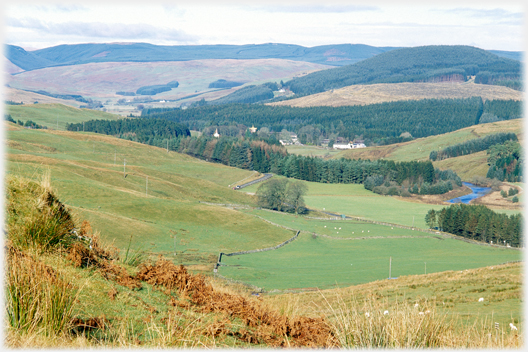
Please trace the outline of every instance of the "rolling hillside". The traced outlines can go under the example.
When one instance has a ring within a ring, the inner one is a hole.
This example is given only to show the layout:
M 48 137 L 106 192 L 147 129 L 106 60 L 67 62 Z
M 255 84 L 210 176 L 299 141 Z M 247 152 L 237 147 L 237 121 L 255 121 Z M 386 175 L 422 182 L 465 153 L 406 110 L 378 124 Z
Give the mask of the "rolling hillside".
M 424 47 L 405 48 L 393 50 L 354 64 L 314 73 L 285 83 L 295 94 L 308 95 L 357 84 L 391 83 L 406 82 L 429 82 L 446 81 L 465 82 L 468 76 L 476 75 L 477 82 L 481 82 L 478 75 L 486 73 L 492 77 L 503 77 L 517 80 L 521 79 L 521 62 L 501 57 L 487 51 L 473 47 L 465 46 L 422 46 Z M 491 83 L 491 79 L 483 83 Z
M 179 82 L 179 86 L 170 91 L 157 94 L 155 99 L 178 99 L 198 93 L 215 92 L 219 90 L 208 88 L 209 84 L 219 79 L 243 82 L 255 82 L 286 79 L 292 77 L 327 68 L 328 66 L 297 61 L 274 59 L 236 60 L 210 60 L 205 60 L 162 62 L 107 62 L 45 68 L 21 73 L 10 77 L 6 83 L 13 88 L 35 91 L 42 90 L 52 93 L 67 94 L 79 94 L 84 96 L 102 99 L 113 98 L 132 98 L 115 95 L 118 91 L 134 92 L 140 87 L 167 83 L 174 80 Z M 230 94 L 230 89 L 220 91 L 223 95 Z
M 511 120 L 475 125 L 452 132 L 435 136 L 420 138 L 407 142 L 384 146 L 370 147 L 362 149 L 357 149 L 347 150 L 333 156 L 333 158 L 366 159 L 376 160 L 377 159 L 385 159 L 398 161 L 427 160 L 431 151 L 441 149 L 451 145 L 463 142 L 470 139 L 481 137 L 494 133 L 503 132 L 511 132 L 516 133 L 519 139 L 522 140 L 523 134 L 523 119 L 515 119 Z M 475 176 L 485 176 L 488 169 L 486 152 L 480 152 L 474 154 L 453 158 L 446 159 L 441 161 L 435 161 L 433 165 L 442 169 L 450 168 L 454 171 L 464 180 L 468 180 Z
M 446 82 L 444 83 L 403 83 L 360 85 L 355 85 L 293 99 L 267 104 L 273 105 L 299 107 L 328 106 L 364 105 L 403 100 L 438 99 L 445 99 L 466 98 L 480 96 L 484 100 L 498 100 L 502 99 L 507 100 L 523 100 L 523 93 L 506 87 L 477 84 L 473 82 L 456 83 Z
M 305 47 L 297 45 L 273 43 L 242 45 L 200 45 L 178 46 L 164 46 L 145 43 L 120 43 L 60 45 L 28 52 L 17 46 L 7 45 L 6 56 L 14 64 L 25 70 L 33 70 L 47 67 L 63 65 L 75 65 L 98 62 L 144 62 L 167 61 L 184 61 L 210 59 L 233 59 L 240 60 L 273 58 L 278 59 L 300 61 L 333 66 L 339 66 L 351 64 L 393 49 L 392 47 L 376 47 L 360 44 L 346 44 Z

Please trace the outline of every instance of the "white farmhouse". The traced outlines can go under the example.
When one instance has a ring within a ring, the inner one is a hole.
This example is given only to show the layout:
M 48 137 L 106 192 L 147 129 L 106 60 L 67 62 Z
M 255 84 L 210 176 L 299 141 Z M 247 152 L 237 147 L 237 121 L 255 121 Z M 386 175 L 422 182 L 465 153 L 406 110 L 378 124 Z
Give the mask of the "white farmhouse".
M 352 149 L 352 147 L 350 143 L 334 143 L 333 145 L 333 149 L 340 149 L 342 150 L 347 149 Z

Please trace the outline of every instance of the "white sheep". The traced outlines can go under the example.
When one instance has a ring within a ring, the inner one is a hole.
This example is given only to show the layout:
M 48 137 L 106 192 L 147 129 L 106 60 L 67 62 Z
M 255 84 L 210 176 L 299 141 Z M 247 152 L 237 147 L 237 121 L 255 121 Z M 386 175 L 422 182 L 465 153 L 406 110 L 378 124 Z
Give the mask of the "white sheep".
M 512 323 L 509 324 L 511 330 L 513 331 L 514 330 L 518 331 L 516 330 L 518 330 L 516 326 L 512 325 L 514 324 Z
M 389 313 L 388 309 L 387 311 L 386 309 L 384 312 L 384 315 L 388 315 Z
M 482 297 L 481 298 L 480 297 L 478 301 L 480 302 L 483 302 L 484 300 L 484 298 Z
M 371 316 L 370 315 L 369 312 L 365 312 L 365 315 L 367 318 Z

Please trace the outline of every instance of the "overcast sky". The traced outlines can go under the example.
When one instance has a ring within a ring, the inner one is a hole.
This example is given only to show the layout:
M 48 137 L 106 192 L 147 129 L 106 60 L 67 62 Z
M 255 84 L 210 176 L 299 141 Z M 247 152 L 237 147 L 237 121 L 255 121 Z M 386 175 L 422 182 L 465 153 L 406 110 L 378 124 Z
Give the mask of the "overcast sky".
M 519 51 L 524 50 L 524 21 L 525 7 L 522 1 L 447 1 L 437 2 L 391 1 L 311 1 L 216 1 L 173 1 L 164 3 L 157 1 L 105 1 L 53 2 L 44 0 L 35 2 L 19 1 L 4 5 L 4 42 L 32 50 L 61 44 L 117 42 L 145 42 L 164 45 L 235 44 L 285 43 L 311 46 L 346 43 L 385 46 L 454 45 L 458 44 L 475 46 L 484 49 Z

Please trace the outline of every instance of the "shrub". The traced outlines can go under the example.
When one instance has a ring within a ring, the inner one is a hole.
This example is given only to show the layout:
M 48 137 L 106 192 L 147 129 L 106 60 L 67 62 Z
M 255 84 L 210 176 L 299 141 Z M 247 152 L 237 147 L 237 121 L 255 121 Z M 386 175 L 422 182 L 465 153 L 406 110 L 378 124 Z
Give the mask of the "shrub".
M 9 175 L 7 182 L 7 200 L 6 204 L 8 237 L 14 247 L 21 249 L 33 248 L 40 252 L 47 251 L 59 247 L 67 247 L 75 240 L 75 236 L 71 233 L 75 226 L 72 216 L 63 204 L 57 198 L 50 187 L 50 177 L 49 173 L 43 176 L 40 185 L 33 181 Z
M 512 198 L 512 202 L 515 203 L 519 202 L 519 200 L 517 196 L 515 196 Z
M 506 191 L 502 190 L 501 191 L 500 193 L 503 198 L 506 198 L 508 195 Z

